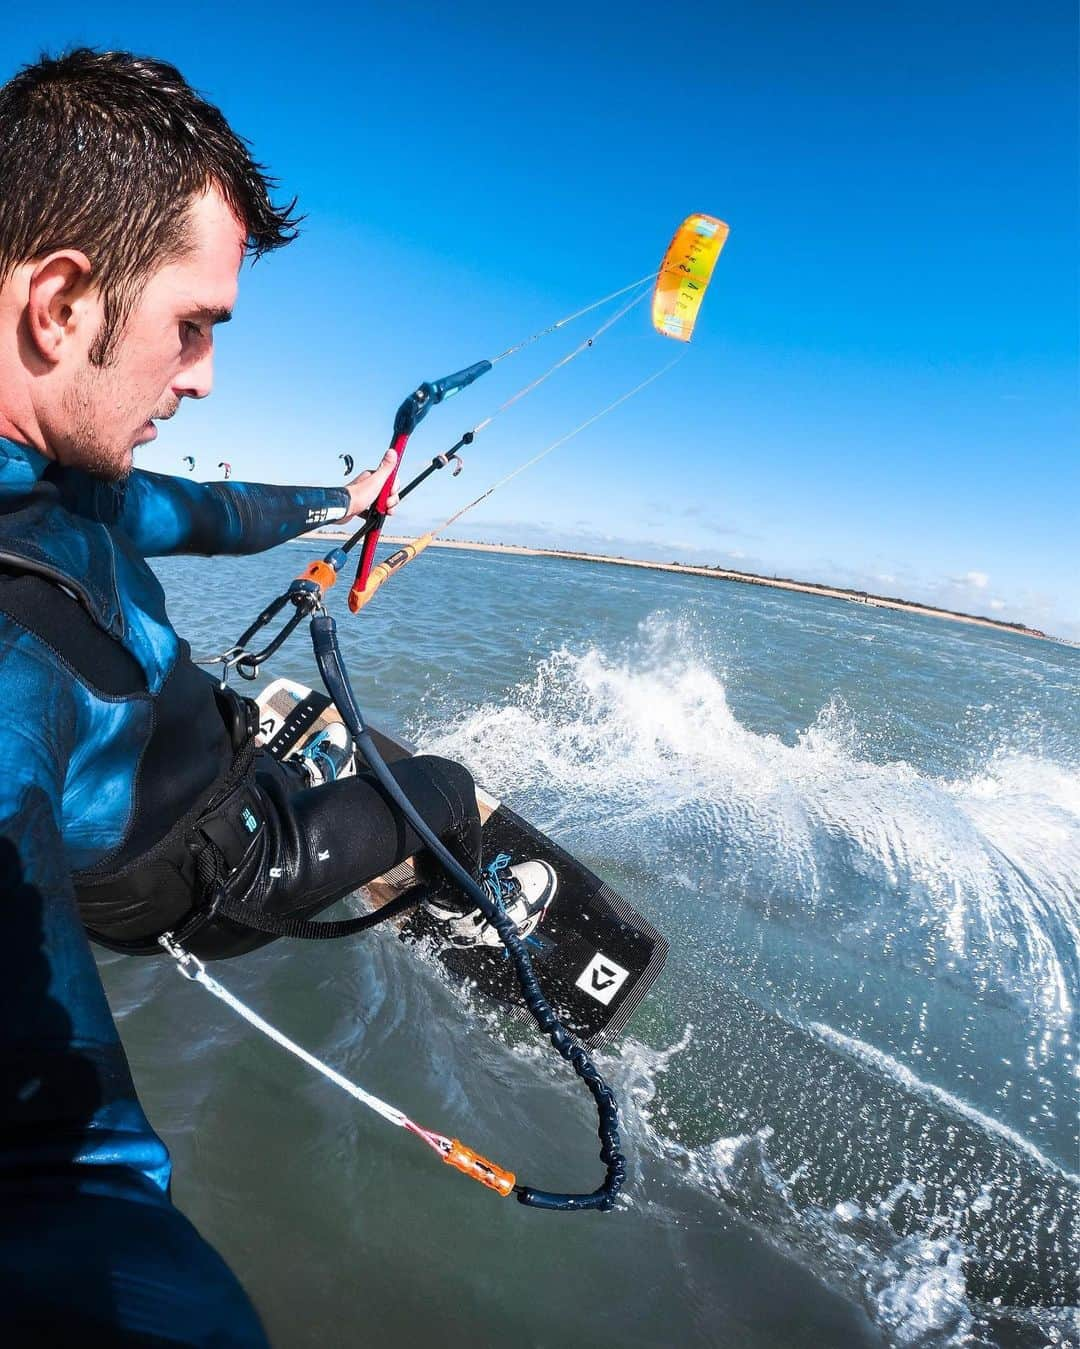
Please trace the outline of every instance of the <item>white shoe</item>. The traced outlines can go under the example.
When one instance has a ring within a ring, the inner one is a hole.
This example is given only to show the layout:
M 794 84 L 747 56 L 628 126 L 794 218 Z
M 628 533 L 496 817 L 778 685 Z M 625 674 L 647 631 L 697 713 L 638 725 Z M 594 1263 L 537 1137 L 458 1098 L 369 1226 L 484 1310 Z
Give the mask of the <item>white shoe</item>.
M 313 787 L 335 780 L 346 772 L 353 759 L 354 749 L 352 738 L 342 722 L 333 722 L 305 746 L 299 756 Z
M 558 883 L 557 874 L 547 862 L 536 859 L 510 866 L 508 854 L 501 854 L 485 868 L 481 880 L 492 899 L 504 910 L 514 923 L 521 938 L 527 938 L 542 921 L 556 894 Z M 451 944 L 461 947 L 481 946 L 498 947 L 504 945 L 496 929 L 478 908 L 465 914 L 434 901 L 426 904 L 428 912 L 443 924 Z

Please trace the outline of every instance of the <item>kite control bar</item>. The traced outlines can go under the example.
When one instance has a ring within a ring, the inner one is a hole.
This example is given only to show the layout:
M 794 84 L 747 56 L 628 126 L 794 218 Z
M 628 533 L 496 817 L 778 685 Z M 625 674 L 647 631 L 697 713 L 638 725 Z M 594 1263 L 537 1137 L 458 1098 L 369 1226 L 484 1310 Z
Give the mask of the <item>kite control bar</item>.
M 425 550 L 438 534 L 493 494 L 497 489 L 634 396 L 671 367 L 667 365 L 516 468 L 432 530 L 404 545 L 378 565 L 372 566 L 374 546 L 386 517 L 376 504 L 365 513 L 365 523 L 339 547 L 332 549 L 324 558 L 311 562 L 285 592 L 264 609 L 225 656 L 226 668 L 235 668 L 246 679 L 255 679 L 261 664 L 277 651 L 303 618 L 319 609 L 325 591 L 333 587 L 350 551 L 359 543 L 365 543 L 364 557 L 371 553 L 365 580 L 360 579 L 364 571 L 363 557 L 348 597 L 350 612 L 358 613 L 390 577 Z M 437 382 L 422 384 L 398 409 L 392 447 L 402 448 L 408 437 L 405 429 L 416 426 L 436 400 L 449 396 L 491 368 L 493 362 L 484 361 Z M 460 450 L 473 442 L 477 433 L 491 422 L 490 417 L 462 435 L 454 445 L 438 455 L 397 494 L 401 501 L 435 472 L 454 462 L 455 476 L 461 465 Z M 296 610 L 266 647 L 254 654 L 247 644 L 291 600 Z M 591 337 L 577 349 L 582 350 L 592 341 Z M 384 493 L 394 481 L 391 475 Z M 503 407 L 518 399 L 516 394 Z
M 372 506 L 364 514 L 364 523 L 344 544 L 309 565 L 284 593 L 267 606 L 223 658 L 227 672 L 234 667 L 243 678 L 254 679 L 261 664 L 278 650 L 300 621 L 319 607 L 323 593 L 334 584 L 347 556 L 358 543 L 363 545 L 357 572 L 348 597 L 349 609 L 356 614 L 367 602 L 386 578 L 427 546 L 427 535 L 392 556 L 390 570 L 373 575 L 375 551 L 387 515 L 402 455 L 410 437 L 431 408 L 465 388 L 501 361 L 603 304 L 636 290 L 656 276 L 654 272 L 568 315 L 490 359 L 482 360 L 440 379 L 423 383 L 400 405 L 395 416 L 390 446 L 399 458 Z M 594 341 L 647 297 L 647 291 L 633 297 L 567 354 L 504 401 L 495 411 L 464 433 L 450 449 L 438 455 L 397 494 L 400 501 L 436 471 L 453 461 L 455 476 L 461 466 L 460 450 L 491 424 L 494 419 L 594 345 Z M 291 601 L 297 607 L 276 637 L 262 650 L 252 653 L 247 644 Z
M 364 545 L 348 600 L 350 611 L 358 612 L 384 580 L 427 546 L 436 529 L 392 556 L 390 569 L 370 583 L 378 540 L 387 517 L 402 456 L 409 439 L 430 408 L 462 390 L 499 363 L 606 303 L 630 293 L 631 298 L 574 348 L 504 401 L 498 408 L 464 434 L 451 449 L 439 455 L 397 495 L 400 501 L 434 471 L 455 460 L 455 476 L 461 463 L 458 452 L 500 415 L 590 348 L 597 339 L 647 297 L 647 291 L 633 296 L 645 283 L 657 281 L 653 296 L 653 324 L 659 333 L 688 342 L 714 266 L 728 234 L 728 225 L 713 217 L 699 214 L 688 217 L 677 231 L 660 268 L 563 317 L 489 359 L 482 360 L 435 381 L 424 382 L 397 408 L 390 445 L 398 459 L 372 506 L 363 513 L 365 522 L 346 542 L 306 568 L 285 593 L 272 601 L 221 659 L 227 671 L 235 667 L 244 678 L 255 679 L 260 665 L 280 647 L 302 619 L 319 608 L 323 592 L 334 584 L 348 554 L 358 543 Z M 274 639 L 258 653 L 250 651 L 247 644 L 291 601 L 297 609 Z M 569 438 L 565 436 L 522 467 L 528 467 Z M 448 524 L 485 499 L 493 488 L 452 517 Z M 619 398 L 599 415 L 604 415 L 625 400 Z M 343 456 L 351 472 L 350 456 Z M 577 430 L 592 424 L 594 416 Z
M 357 612 L 380 585 L 385 575 L 368 587 L 375 547 L 381 532 L 401 455 L 410 435 L 431 407 L 460 391 L 492 368 L 492 361 L 484 360 L 436 381 L 424 382 L 398 407 L 391 446 L 398 453 L 398 462 L 373 506 L 365 514 L 365 522 L 358 531 L 341 546 L 331 550 L 324 558 L 311 562 L 284 592 L 266 606 L 237 640 L 227 655 L 227 665 L 246 679 L 255 680 L 262 664 L 277 652 L 303 618 L 311 615 L 320 605 L 324 592 L 334 585 L 350 551 L 359 543 L 365 544 L 349 599 L 350 610 Z M 456 460 L 455 474 L 460 464 L 459 451 L 474 440 L 474 431 L 466 431 L 452 447 L 437 456 L 399 492 L 399 500 L 406 497 L 436 471 Z M 296 608 L 270 642 L 256 653 L 249 650 L 249 643 L 290 601 Z
M 349 608 L 355 613 L 359 607 L 358 598 L 368 581 L 378 540 L 389 509 L 389 499 L 393 492 L 397 470 L 409 438 L 432 407 L 459 392 L 494 367 L 491 360 L 483 360 L 436 381 L 422 383 L 399 407 L 395 417 L 390 447 L 397 453 L 397 463 L 384 484 L 378 498 L 368 513 L 361 555 L 354 582 L 349 594 Z

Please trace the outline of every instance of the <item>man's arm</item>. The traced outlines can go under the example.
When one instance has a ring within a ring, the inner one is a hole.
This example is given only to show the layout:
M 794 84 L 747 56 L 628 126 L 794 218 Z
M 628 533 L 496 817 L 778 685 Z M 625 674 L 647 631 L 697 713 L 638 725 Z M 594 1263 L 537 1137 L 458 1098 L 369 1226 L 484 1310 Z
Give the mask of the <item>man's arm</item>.
M 257 553 L 321 525 L 351 519 L 369 506 L 375 499 L 396 463 L 396 455 L 389 450 L 376 470 L 366 471 L 346 485 L 330 488 L 279 486 L 241 482 L 203 483 L 136 470 L 129 477 L 122 492 L 118 524 L 128 534 L 144 557 L 186 553 L 210 555 Z
M 0 615 L 0 681 L 8 697 L 9 714 L 0 735 L 0 1180 L 6 1187 L 52 1176 L 109 1187 L 135 1185 L 161 1195 L 168 1187 L 170 1164 L 167 1150 L 144 1116 L 76 907 L 60 827 L 64 777 L 75 744 L 78 712 L 70 679 L 40 642 Z
M 201 483 L 137 470 L 128 478 L 118 523 L 145 557 L 175 554 L 245 554 L 259 552 L 325 523 L 340 521 L 351 513 L 349 488 L 287 487 L 238 482 Z

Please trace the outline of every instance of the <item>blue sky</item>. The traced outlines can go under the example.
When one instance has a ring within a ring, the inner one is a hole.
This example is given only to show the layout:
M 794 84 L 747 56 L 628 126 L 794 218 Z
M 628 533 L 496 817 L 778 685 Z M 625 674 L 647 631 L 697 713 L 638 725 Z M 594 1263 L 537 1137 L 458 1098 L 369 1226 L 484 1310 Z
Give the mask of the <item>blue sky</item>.
M 4 77 L 39 52 L 77 43 L 127 47 L 168 58 L 224 110 L 309 216 L 301 240 L 246 275 L 235 321 L 220 334 L 215 396 L 183 410 L 139 462 L 174 472 L 189 452 L 207 477 L 227 458 L 239 478 L 336 482 L 342 449 L 372 464 L 384 449 L 395 405 L 415 384 L 492 354 L 569 310 L 656 267 L 677 222 L 694 209 L 722 216 L 732 228 L 692 345 L 674 371 L 463 520 L 458 535 L 726 565 L 843 584 L 1011 618 L 1080 638 L 1076 255 L 1076 21 L 1072 4 L 951 3 L 699 6 L 442 4 L 152 7 L 56 2 L 43 13 L 8 7 L 0 21 Z M 401 531 L 430 524 L 663 364 L 677 349 L 651 332 L 644 308 L 478 439 L 460 479 L 442 475 L 400 513 Z M 573 344 L 582 326 L 537 345 L 428 419 L 410 451 L 417 466 Z

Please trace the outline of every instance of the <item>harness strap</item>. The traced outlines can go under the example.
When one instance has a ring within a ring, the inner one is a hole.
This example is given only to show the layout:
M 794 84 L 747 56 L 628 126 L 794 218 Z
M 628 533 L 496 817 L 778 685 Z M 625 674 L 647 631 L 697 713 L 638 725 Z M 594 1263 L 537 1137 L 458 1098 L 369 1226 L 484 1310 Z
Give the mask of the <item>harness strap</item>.
M 306 940 L 330 940 L 351 936 L 369 929 L 418 905 L 428 893 L 428 887 L 416 884 L 375 911 L 346 920 L 314 921 L 276 917 L 268 914 L 252 912 L 249 906 L 220 896 L 209 911 L 238 924 L 268 935 Z
M 97 625 L 75 595 L 58 582 L 31 572 L 0 566 L 0 612 L 36 638 L 70 670 L 96 690 L 110 697 L 146 695 L 146 676 L 132 655 Z M 221 850 L 209 840 L 193 862 L 203 900 L 172 925 L 175 938 L 184 943 L 217 916 L 269 936 L 311 940 L 339 939 L 361 933 L 418 905 L 427 894 L 426 886 L 415 885 L 374 912 L 345 920 L 322 922 L 258 913 L 256 906 L 225 897 L 221 883 L 227 868 Z M 252 703 L 227 691 L 215 691 L 218 707 L 233 740 L 234 757 L 212 788 L 209 797 L 199 801 L 152 848 L 123 870 L 142 869 L 174 854 L 187 854 L 186 842 L 201 819 L 221 805 L 250 774 L 258 745 L 258 719 Z M 331 702 L 324 694 L 313 693 L 293 710 L 267 748 L 276 758 L 283 758 Z M 105 936 L 91 921 L 85 923 L 90 937 L 101 945 L 126 954 L 150 954 L 160 950 L 157 934 L 131 938 Z M 90 867 L 75 877 L 86 898 L 115 875 L 108 869 Z
M 59 582 L 30 571 L 19 571 L 10 566 L 0 567 L 0 611 L 36 638 L 83 681 L 107 696 L 128 696 L 147 693 L 146 675 L 133 656 L 115 639 L 102 630 L 72 592 Z

